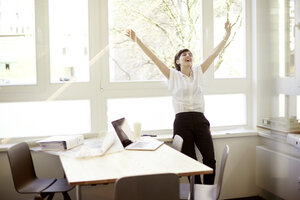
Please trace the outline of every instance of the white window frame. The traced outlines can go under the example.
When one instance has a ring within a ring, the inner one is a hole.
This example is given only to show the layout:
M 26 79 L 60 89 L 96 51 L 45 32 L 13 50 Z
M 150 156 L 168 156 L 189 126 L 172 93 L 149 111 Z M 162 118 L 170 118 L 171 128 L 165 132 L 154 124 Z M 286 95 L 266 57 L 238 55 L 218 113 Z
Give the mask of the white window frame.
M 69 84 L 61 94 L 57 96 L 55 100 L 69 100 L 88 99 L 91 103 L 91 133 L 100 133 L 107 130 L 107 99 L 116 98 L 127 98 L 156 97 L 171 96 L 164 81 L 147 81 L 125 82 L 109 82 L 109 76 L 108 37 L 108 0 L 88 0 L 89 17 L 89 53 L 91 66 L 90 67 L 90 82 L 86 82 L 82 83 L 78 82 Z M 56 91 L 67 83 L 51 83 L 50 76 L 49 34 L 48 13 L 48 0 L 35 0 L 36 32 L 37 43 L 36 50 L 36 57 L 42 59 L 37 59 L 37 85 L 28 85 L 6 86 L 0 87 L 0 102 L 15 102 L 38 101 L 44 101 L 53 95 Z M 231 94 L 242 93 L 246 95 L 247 105 L 247 124 L 242 127 L 250 129 L 256 126 L 253 113 L 253 107 L 252 103 L 255 99 L 254 90 L 251 85 L 252 81 L 251 54 L 251 39 L 250 35 L 246 35 L 246 69 L 246 78 L 240 79 L 213 79 L 213 66 L 208 70 L 205 75 L 208 87 L 206 94 Z M 211 0 L 203 0 L 201 11 L 203 13 L 202 20 L 203 32 L 213 33 L 213 5 Z M 251 0 L 245 0 L 245 20 L 246 28 L 245 33 L 251 32 Z M 203 59 L 213 50 L 213 34 L 209 34 L 203 46 Z M 165 129 L 160 132 L 156 130 L 156 133 L 166 133 Z M 172 133 L 171 129 L 168 133 Z

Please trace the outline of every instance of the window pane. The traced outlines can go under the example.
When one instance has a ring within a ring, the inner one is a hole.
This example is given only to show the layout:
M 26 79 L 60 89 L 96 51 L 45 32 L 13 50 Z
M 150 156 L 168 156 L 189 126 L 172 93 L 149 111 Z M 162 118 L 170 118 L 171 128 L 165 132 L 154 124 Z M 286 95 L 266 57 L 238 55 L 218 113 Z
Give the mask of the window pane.
M 109 99 L 107 103 L 108 113 L 107 111 L 108 117 L 108 131 L 114 130 L 110 122 L 120 118 L 125 117 L 128 121 L 129 126 L 133 129 L 133 123 L 137 122 L 141 122 L 143 131 L 148 130 L 171 129 L 173 126 L 174 114 L 171 97 L 153 97 L 149 98 L 135 98 Z
M 279 74 L 281 77 L 288 76 L 294 76 L 295 74 L 295 30 L 294 28 L 296 24 L 295 23 L 295 4 L 294 0 L 291 0 L 287 1 L 278 1 L 279 6 L 278 29 L 279 34 L 278 38 L 279 46 Z
M 89 81 L 89 56 L 88 49 L 89 51 L 88 38 L 88 0 L 51 0 L 49 3 L 49 18 L 50 40 L 50 54 L 51 76 L 51 82 L 62 82 L 71 80 L 78 82 L 85 82 Z
M 294 76 L 295 72 L 295 41 L 294 26 L 296 25 L 295 20 L 295 2 L 294 0 L 290 0 L 289 5 L 289 41 L 289 51 L 290 49 L 289 55 L 290 61 L 289 70 L 289 74 L 290 76 Z
M 296 113 L 298 121 L 300 121 L 300 96 L 297 96 L 297 106 L 296 104 L 297 109 Z
M 125 29 L 133 29 L 139 37 L 167 66 L 172 67 L 175 54 L 181 49 L 188 48 L 193 52 L 194 64 L 198 64 L 200 59 L 199 42 L 199 33 L 201 29 L 199 25 L 200 14 L 200 0 L 190 1 L 187 5 L 186 1 L 156 1 L 134 0 L 127 1 L 121 0 L 108 0 L 109 30 L 110 60 L 109 68 L 110 70 L 110 81 L 165 80 L 162 74 L 153 63 L 142 51 L 137 44 L 131 41 L 125 35 Z
M 0 120 L 1 124 L 0 129 L 0 138 L 24 137 L 31 136 L 46 136 L 53 135 L 78 134 L 89 133 L 91 129 L 90 110 L 90 100 L 75 100 L 73 101 L 60 101 L 38 102 L 29 102 L 7 103 L 0 103 Z
M 278 95 L 279 101 L 278 99 L 279 103 L 279 117 L 285 117 L 285 107 L 286 103 L 285 101 L 286 95 L 282 94 L 281 94 Z
M 245 54 L 245 38 L 244 29 L 245 27 L 243 11 L 243 0 L 234 0 L 230 1 L 226 0 L 214 0 L 214 44 L 216 45 L 222 40 L 225 35 L 224 25 L 228 18 L 232 25 L 233 25 L 230 37 L 225 47 L 223 52 L 221 52 L 219 57 L 215 60 L 215 78 L 242 78 L 246 77 Z
M 35 39 L 34 0 L 1 0 L 0 3 L 0 64 L 0 85 L 13 85 L 36 84 L 36 64 Z
M 205 97 L 206 109 L 205 114 L 208 120 L 209 120 L 212 127 L 223 126 L 242 125 L 246 125 L 246 120 L 247 122 L 246 115 L 247 115 L 246 110 L 246 96 L 243 94 L 231 94 L 227 95 L 206 95 Z

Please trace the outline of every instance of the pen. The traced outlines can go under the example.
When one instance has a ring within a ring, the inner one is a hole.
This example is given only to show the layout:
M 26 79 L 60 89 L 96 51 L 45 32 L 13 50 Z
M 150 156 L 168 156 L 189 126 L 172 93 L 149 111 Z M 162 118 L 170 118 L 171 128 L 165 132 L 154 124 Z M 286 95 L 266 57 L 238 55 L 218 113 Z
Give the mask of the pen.
M 157 135 L 148 134 L 144 134 L 141 136 L 148 136 L 153 137 L 157 137 Z

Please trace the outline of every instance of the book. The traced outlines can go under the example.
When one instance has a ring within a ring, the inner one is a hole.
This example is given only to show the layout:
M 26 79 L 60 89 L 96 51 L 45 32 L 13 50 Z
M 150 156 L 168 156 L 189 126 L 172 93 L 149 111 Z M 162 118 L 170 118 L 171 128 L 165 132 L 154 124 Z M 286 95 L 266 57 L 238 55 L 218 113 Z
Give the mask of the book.
M 67 150 L 78 146 L 84 143 L 84 139 L 83 135 L 68 135 L 66 136 L 54 136 L 50 137 L 37 141 L 43 150 Z

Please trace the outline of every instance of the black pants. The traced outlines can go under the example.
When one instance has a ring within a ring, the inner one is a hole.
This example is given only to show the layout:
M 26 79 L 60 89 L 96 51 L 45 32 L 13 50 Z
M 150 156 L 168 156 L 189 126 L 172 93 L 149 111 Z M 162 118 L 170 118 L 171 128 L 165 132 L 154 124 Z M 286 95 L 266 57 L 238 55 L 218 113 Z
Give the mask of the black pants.
M 183 143 L 182 152 L 183 153 L 197 160 L 194 144 L 196 145 L 200 152 L 203 158 L 203 163 L 210 167 L 214 170 L 214 174 L 204 175 L 203 180 L 204 184 L 214 184 L 215 173 L 216 163 L 215 159 L 213 143 L 210 131 L 210 125 L 209 121 L 205 118 L 204 114 L 200 112 L 184 112 L 182 113 L 178 113 L 175 118 L 174 125 L 174 135 L 176 134 L 180 135 L 183 139 Z M 195 183 L 202 184 L 200 175 L 195 176 Z

